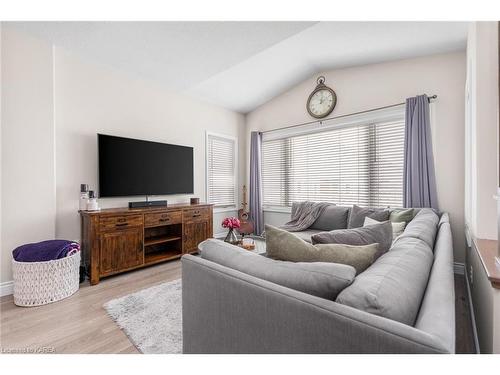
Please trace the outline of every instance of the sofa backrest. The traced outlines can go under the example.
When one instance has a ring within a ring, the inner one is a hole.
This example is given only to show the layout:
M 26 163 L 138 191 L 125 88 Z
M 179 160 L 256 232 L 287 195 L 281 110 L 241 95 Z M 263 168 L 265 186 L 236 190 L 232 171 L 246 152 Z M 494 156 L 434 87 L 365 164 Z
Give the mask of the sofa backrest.
M 437 215 L 430 209 L 422 209 L 408 225 L 405 231 L 394 243 L 390 250 L 382 256 L 370 267 L 365 271 L 357 276 L 353 284 L 342 291 L 337 298 L 337 302 L 371 313 L 414 326 L 416 321 L 428 282 L 430 273 L 434 260 L 433 252 L 435 235 L 439 219 Z
M 433 249 L 435 241 L 438 228 L 438 224 L 440 219 L 436 213 L 432 209 L 428 208 L 421 208 L 415 216 L 407 225 L 403 233 L 399 237 L 396 241 L 405 238 L 415 238 L 419 239 L 423 241 L 432 249 Z
M 434 248 L 434 260 L 431 272 L 427 286 L 416 322 L 415 327 L 432 335 L 451 353 L 455 353 L 455 302 L 454 285 L 453 262 L 453 251 L 452 234 L 449 221 L 448 214 L 444 213 L 441 218 Z
M 339 229 L 346 229 L 347 227 L 350 208 L 343 206 L 337 206 L 333 204 L 324 209 L 322 213 L 315 222 L 311 225 L 310 229 L 325 231 L 329 231 Z
M 426 287 L 433 260 L 432 250 L 422 241 L 414 238 L 407 238 L 399 240 L 391 250 L 380 257 L 375 263 L 362 273 L 358 275 L 353 283 L 339 294 L 336 300 L 339 303 L 353 307 L 363 311 L 388 318 L 409 325 L 414 326 Z
M 313 224 L 308 228 L 313 230 L 328 231 L 339 229 L 348 229 L 349 218 L 351 211 L 351 206 L 342 206 L 336 205 L 332 203 L 332 204 L 327 207 Z M 426 212 L 427 214 L 434 213 L 434 210 L 426 208 L 413 208 L 415 217 L 417 217 L 420 213 L 422 211 Z M 395 210 L 405 210 L 405 208 L 395 208 Z

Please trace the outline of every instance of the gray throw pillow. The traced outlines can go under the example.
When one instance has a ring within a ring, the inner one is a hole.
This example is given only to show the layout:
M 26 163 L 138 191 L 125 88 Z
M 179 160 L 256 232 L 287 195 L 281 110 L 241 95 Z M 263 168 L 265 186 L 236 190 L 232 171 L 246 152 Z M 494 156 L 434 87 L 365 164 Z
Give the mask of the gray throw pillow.
M 314 229 L 324 231 L 339 229 L 345 229 L 347 228 L 349 212 L 349 207 L 331 205 L 327 207 L 317 219 L 310 227 L 310 229 Z
M 349 221 L 348 226 L 349 229 L 363 227 L 365 217 L 371 218 L 381 222 L 388 220 L 390 215 L 390 211 L 386 209 L 360 207 L 355 204 L 351 209 L 349 217 Z
M 392 225 L 390 221 L 386 221 L 379 224 L 370 225 L 359 228 L 336 230 L 328 232 L 323 232 L 316 234 L 311 237 L 313 244 L 320 244 L 337 243 L 358 246 L 366 245 L 375 243 L 379 244 L 375 259 L 376 259 L 388 251 L 392 243 Z
M 295 235 L 284 230 L 268 225 L 266 225 L 266 244 L 267 256 L 272 259 L 295 262 L 320 262 L 337 263 L 349 265 L 355 268 L 358 275 L 370 266 L 373 262 L 378 249 L 378 243 L 361 246 L 357 246 L 341 244 L 323 244 L 313 245 L 304 241 Z
M 406 225 L 406 222 L 392 222 L 391 220 L 391 223 L 393 231 L 393 241 L 403 233 Z M 368 217 L 366 217 L 364 222 L 364 226 L 378 224 L 381 223 L 377 221 Z

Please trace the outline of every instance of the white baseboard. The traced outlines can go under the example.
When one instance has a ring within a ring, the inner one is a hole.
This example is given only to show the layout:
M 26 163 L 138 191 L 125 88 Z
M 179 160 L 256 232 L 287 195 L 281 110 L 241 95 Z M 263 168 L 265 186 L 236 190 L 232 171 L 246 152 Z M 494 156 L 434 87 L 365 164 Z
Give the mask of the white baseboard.
M 462 263 L 454 262 L 453 266 L 454 270 L 454 273 L 457 274 L 461 275 L 465 275 L 465 265 Z
M 1 283 L 0 284 L 0 297 L 9 295 L 13 294 L 13 281 L 9 281 Z

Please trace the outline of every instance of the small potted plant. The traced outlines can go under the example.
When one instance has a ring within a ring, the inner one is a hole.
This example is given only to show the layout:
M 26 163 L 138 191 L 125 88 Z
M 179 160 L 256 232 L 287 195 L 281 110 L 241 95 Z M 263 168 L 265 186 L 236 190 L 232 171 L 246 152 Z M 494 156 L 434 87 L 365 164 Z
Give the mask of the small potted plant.
M 224 219 L 222 223 L 222 227 L 225 228 L 229 229 L 228 233 L 224 241 L 232 244 L 236 244 L 238 243 L 238 239 L 234 230 L 240 228 L 240 221 L 238 218 L 234 217 L 229 217 Z

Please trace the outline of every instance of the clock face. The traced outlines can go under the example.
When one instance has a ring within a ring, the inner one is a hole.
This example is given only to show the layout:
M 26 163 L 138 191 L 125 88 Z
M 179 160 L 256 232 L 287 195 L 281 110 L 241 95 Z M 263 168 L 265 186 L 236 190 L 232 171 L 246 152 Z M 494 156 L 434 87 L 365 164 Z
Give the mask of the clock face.
M 336 103 L 336 98 L 335 94 L 332 90 L 325 88 L 316 91 L 311 95 L 308 101 L 307 109 L 312 116 L 318 118 L 322 118 L 331 113 Z

